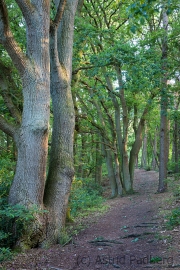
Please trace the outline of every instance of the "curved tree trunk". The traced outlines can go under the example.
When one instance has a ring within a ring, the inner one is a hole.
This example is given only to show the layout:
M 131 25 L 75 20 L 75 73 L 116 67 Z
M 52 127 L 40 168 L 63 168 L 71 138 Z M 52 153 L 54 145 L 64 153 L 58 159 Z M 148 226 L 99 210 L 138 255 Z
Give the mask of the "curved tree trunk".
M 51 52 L 51 92 L 53 107 L 53 113 L 54 117 L 50 160 L 49 169 L 45 191 L 44 202 L 49 212 L 49 216 L 47 226 L 47 235 L 46 244 L 56 243 L 60 240 L 61 234 L 61 230 L 65 224 L 66 212 L 71 185 L 74 174 L 73 149 L 73 141 L 75 121 L 74 113 L 74 109 L 71 91 L 71 76 L 72 54 L 73 37 L 74 27 L 74 19 L 78 0 L 68 0 L 66 4 L 62 19 L 57 33 L 56 25 L 51 27 L 51 44 L 50 48 Z

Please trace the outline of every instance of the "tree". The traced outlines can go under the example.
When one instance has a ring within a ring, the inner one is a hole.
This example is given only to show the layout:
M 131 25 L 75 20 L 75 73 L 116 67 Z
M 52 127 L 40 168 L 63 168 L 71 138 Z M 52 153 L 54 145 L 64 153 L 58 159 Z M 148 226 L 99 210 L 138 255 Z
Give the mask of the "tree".
M 49 170 L 46 185 L 44 200 L 45 205 L 49 212 L 49 216 L 47 234 L 48 242 L 53 243 L 60 237 L 61 230 L 65 224 L 66 212 L 70 190 L 71 185 L 74 175 L 73 146 L 74 130 L 75 121 L 74 116 L 74 108 L 71 91 L 72 56 L 74 21 L 75 14 L 78 1 L 76 0 L 67 0 L 61 21 L 60 12 L 57 11 L 56 16 L 50 27 L 50 34 L 51 70 L 51 93 L 53 108 L 53 128 L 50 159 Z M 61 6 L 58 7 L 59 1 L 55 1 L 57 10 L 61 10 Z
M 26 23 L 27 46 L 25 54 L 16 41 L 11 31 L 9 22 L 7 6 L 4 0 L 0 4 L 0 41 L 8 53 L 11 58 L 13 63 L 19 72 L 22 81 L 23 89 L 23 95 L 24 103 L 21 123 L 19 127 L 14 127 L 1 116 L 1 124 L 2 130 L 6 132 L 5 128 L 8 128 L 8 133 L 14 138 L 18 152 L 16 170 L 9 196 L 9 204 L 21 204 L 27 207 L 31 207 L 35 204 L 40 210 L 43 206 L 43 201 L 45 181 L 48 144 L 48 131 L 50 107 L 50 68 L 49 45 L 50 1 L 25 1 L 17 0 L 16 2 L 21 10 Z M 41 221 L 36 221 L 37 228 L 33 230 L 34 238 L 40 233 Z
M 50 6 L 49 1 L 40 1 L 31 3 L 27 1 L 16 0 L 26 22 L 27 36 L 27 49 L 25 54 L 15 40 L 11 31 L 8 16 L 7 4 L 2 0 L 0 4 L 0 41 L 10 56 L 21 77 L 23 88 L 23 95 L 24 103 L 22 119 L 20 127 L 16 128 L 12 126 L 3 119 L 1 119 L 2 128 L 6 124 L 9 130 L 10 135 L 15 139 L 18 152 L 18 157 L 15 175 L 8 201 L 12 204 L 20 203 L 28 207 L 35 204 L 41 207 L 42 205 L 44 189 L 46 164 L 48 144 L 48 130 L 49 116 L 50 98 L 49 87 L 50 83 L 49 68 L 49 47 L 48 43 L 49 39 L 49 20 Z M 4 120 L 4 125 L 2 124 Z
M 154 75 L 151 76 L 151 83 L 149 83 L 149 72 L 152 72 L 154 60 L 148 56 L 149 52 L 142 47 L 137 36 L 137 45 L 132 44 L 127 33 L 128 28 L 125 24 L 128 19 L 126 12 L 126 3 L 117 3 L 110 1 L 106 2 L 96 1 L 85 1 L 84 7 L 82 11 L 82 15 L 87 24 L 83 25 L 84 21 L 80 20 L 79 30 L 77 27 L 80 32 L 77 43 L 82 54 L 77 53 L 77 57 L 80 67 L 74 69 L 81 72 L 80 87 L 89 92 L 89 97 L 88 101 L 95 105 L 98 114 L 93 115 L 95 119 L 99 118 L 101 129 L 101 137 L 110 137 L 110 140 L 104 142 L 105 150 L 117 157 L 113 157 L 110 167 L 108 162 L 106 167 L 111 169 L 111 174 L 108 168 L 108 173 L 111 185 L 113 187 L 112 194 L 119 194 L 115 192 L 116 188 L 115 174 L 117 177 L 117 184 L 120 180 L 125 193 L 133 192 L 134 168 L 138 153 L 142 144 L 142 136 L 147 115 L 151 109 L 153 99 L 157 93 L 157 88 L 155 85 Z M 141 102 L 138 101 L 140 93 L 143 96 Z M 130 144 L 130 134 L 134 141 Z M 109 115 L 111 115 L 111 125 L 109 121 Z M 119 13 L 123 20 L 119 20 Z M 111 145 L 111 149 L 108 149 L 107 145 Z M 106 158 L 106 161 L 110 160 Z
M 168 18 L 167 9 L 164 5 L 163 7 L 162 14 L 163 20 L 164 38 L 163 36 L 162 43 L 162 70 L 161 91 L 161 108 L 160 113 L 161 113 L 160 134 L 160 155 L 159 176 L 159 181 L 158 192 L 164 192 L 166 189 L 166 185 L 165 181 L 167 177 L 167 168 L 169 152 L 168 128 L 168 97 L 168 88 L 167 84 L 168 76 L 167 64 L 168 48 L 168 42 L 167 38 L 168 34 Z
M 69 193 L 72 180 L 74 174 L 73 165 L 73 150 L 74 116 L 74 109 L 71 94 L 71 71 L 74 17 L 78 1 L 55 1 L 55 5 L 50 15 L 50 1 L 39 1 L 19 0 L 8 5 L 3 0 L 0 4 L 0 42 L 7 51 L 19 73 L 22 81 L 23 89 L 23 106 L 22 121 L 18 117 L 18 123 L 20 127 L 12 125 L 3 117 L 0 118 L 0 126 L 3 131 L 14 138 L 18 151 L 16 171 L 9 197 L 9 204 L 22 204 L 28 208 L 35 205 L 39 209 L 44 209 L 44 205 L 48 209 L 48 213 L 44 215 L 36 214 L 34 222 L 30 225 L 29 230 L 23 238 L 22 244 L 30 247 L 35 246 L 44 241 L 45 245 L 55 243 L 59 240 L 62 226 L 64 226 Z M 26 41 L 27 47 L 25 53 L 18 43 L 12 33 L 8 17 L 8 11 L 17 4 L 21 11 L 26 23 Z M 46 166 L 48 146 L 48 132 L 50 109 L 50 87 L 52 99 L 54 119 L 53 128 L 53 133 L 51 147 L 51 156 L 48 176 L 45 189 L 46 171 Z

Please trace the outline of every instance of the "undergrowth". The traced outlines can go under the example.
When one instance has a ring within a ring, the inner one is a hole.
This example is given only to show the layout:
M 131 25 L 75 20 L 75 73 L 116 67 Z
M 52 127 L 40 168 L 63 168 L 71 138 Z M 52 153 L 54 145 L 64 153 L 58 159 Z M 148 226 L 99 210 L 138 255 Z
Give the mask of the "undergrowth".
M 103 187 L 98 183 L 95 183 L 93 179 L 89 179 L 88 178 L 84 179 L 74 179 L 72 184 L 69 202 L 69 207 L 71 214 L 71 221 L 61 234 L 61 240 L 59 244 L 64 245 L 70 241 L 71 241 L 73 235 L 77 234 L 77 233 L 85 228 L 87 224 L 86 223 L 84 218 L 93 213 L 98 215 L 105 212 L 107 210 L 107 206 L 104 206 L 103 203 L 105 200 L 102 196 Z M 72 225 L 72 223 L 75 219 L 76 223 Z
M 35 206 L 30 209 L 26 209 L 23 205 L 15 205 L 13 206 L 8 204 L 8 196 L 10 188 L 14 174 L 15 164 L 11 156 L 6 154 L 1 158 L 0 163 L 0 261 L 6 260 L 11 258 L 13 254 L 13 248 L 18 240 L 25 231 L 30 221 L 34 220 L 34 214 L 40 211 Z M 102 210 L 102 203 L 104 200 L 102 196 L 102 187 L 91 179 L 75 179 L 72 184 L 72 187 L 70 196 L 69 207 L 71 210 L 71 214 L 72 218 L 76 218 L 84 216 L 88 213 L 94 211 L 94 212 Z M 68 235 L 65 230 L 61 234 L 62 238 L 60 244 L 64 245 L 68 242 L 71 236 Z
M 13 255 L 12 250 L 16 242 L 21 236 L 23 233 L 25 228 L 34 217 L 34 213 L 37 212 L 36 206 L 31 209 L 27 210 L 23 205 L 16 205 L 12 206 L 8 204 L 8 196 L 14 173 L 15 163 L 12 159 L 10 155 L 9 156 L 5 155 L 7 156 L 2 157 L 0 161 L 0 261 L 11 259 L 12 255 Z
M 69 205 L 71 209 L 71 213 L 72 217 L 76 217 L 84 212 L 84 214 L 88 210 L 93 208 L 95 211 L 101 207 L 104 200 L 102 196 L 102 187 L 99 183 L 95 183 L 93 179 L 74 179 L 72 185 L 69 203 Z
M 166 227 L 169 229 L 172 229 L 177 226 L 180 225 L 180 207 L 176 207 L 178 208 L 173 209 L 170 214 L 170 215 L 167 216 L 167 220 L 168 219 L 166 223 Z
M 180 176 L 179 174 L 175 174 L 172 179 L 168 179 L 168 185 L 172 191 L 173 196 L 172 201 L 176 203 L 176 207 L 172 209 L 170 213 L 166 216 L 167 222 L 166 220 L 166 225 L 167 229 L 171 229 L 170 230 L 179 225 L 180 225 L 180 205 L 179 207 L 180 199 Z

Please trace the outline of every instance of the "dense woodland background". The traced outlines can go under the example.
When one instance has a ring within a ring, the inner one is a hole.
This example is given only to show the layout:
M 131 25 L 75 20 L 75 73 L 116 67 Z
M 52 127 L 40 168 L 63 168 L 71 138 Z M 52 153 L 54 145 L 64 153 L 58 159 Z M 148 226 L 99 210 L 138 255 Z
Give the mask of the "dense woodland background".
M 158 192 L 164 192 L 167 187 L 167 173 L 174 173 L 178 181 L 180 170 L 180 18 L 180 5 L 178 0 L 107 1 L 102 0 L 66 1 L 51 1 L 51 7 L 47 1 L 18 1 L 1 0 L 0 5 L 0 127 L 0 195 L 1 251 L 5 252 L 4 247 L 13 247 L 19 238 L 21 248 L 49 245 L 60 241 L 65 221 L 67 209 L 71 208 L 71 214 L 75 216 L 83 208 L 101 203 L 104 183 L 108 180 L 112 198 L 133 193 L 134 168 L 159 171 Z

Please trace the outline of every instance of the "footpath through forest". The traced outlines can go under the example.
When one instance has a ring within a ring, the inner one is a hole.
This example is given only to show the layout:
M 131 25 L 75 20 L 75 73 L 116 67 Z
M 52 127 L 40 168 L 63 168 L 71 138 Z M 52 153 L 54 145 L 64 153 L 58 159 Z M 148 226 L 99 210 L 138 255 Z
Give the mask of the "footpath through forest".
M 165 226 L 165 217 L 168 211 L 172 207 L 171 196 L 170 192 L 162 194 L 156 194 L 158 183 L 158 173 L 150 171 L 136 170 L 135 175 L 135 194 L 112 200 L 109 200 L 105 203 L 110 205 L 109 210 L 104 214 L 100 216 L 94 214 L 85 221 L 89 226 L 73 237 L 72 241 L 67 245 L 63 247 L 59 245 L 54 246 L 50 249 L 34 249 L 19 255 L 11 262 L 3 264 L 0 269 L 12 270 L 13 269 L 29 269 L 48 270 L 52 269 L 57 270 L 86 270 L 125 269 L 129 270 L 134 269 L 151 269 L 155 270 L 166 269 L 180 269 L 180 247 L 179 226 L 169 232 Z

